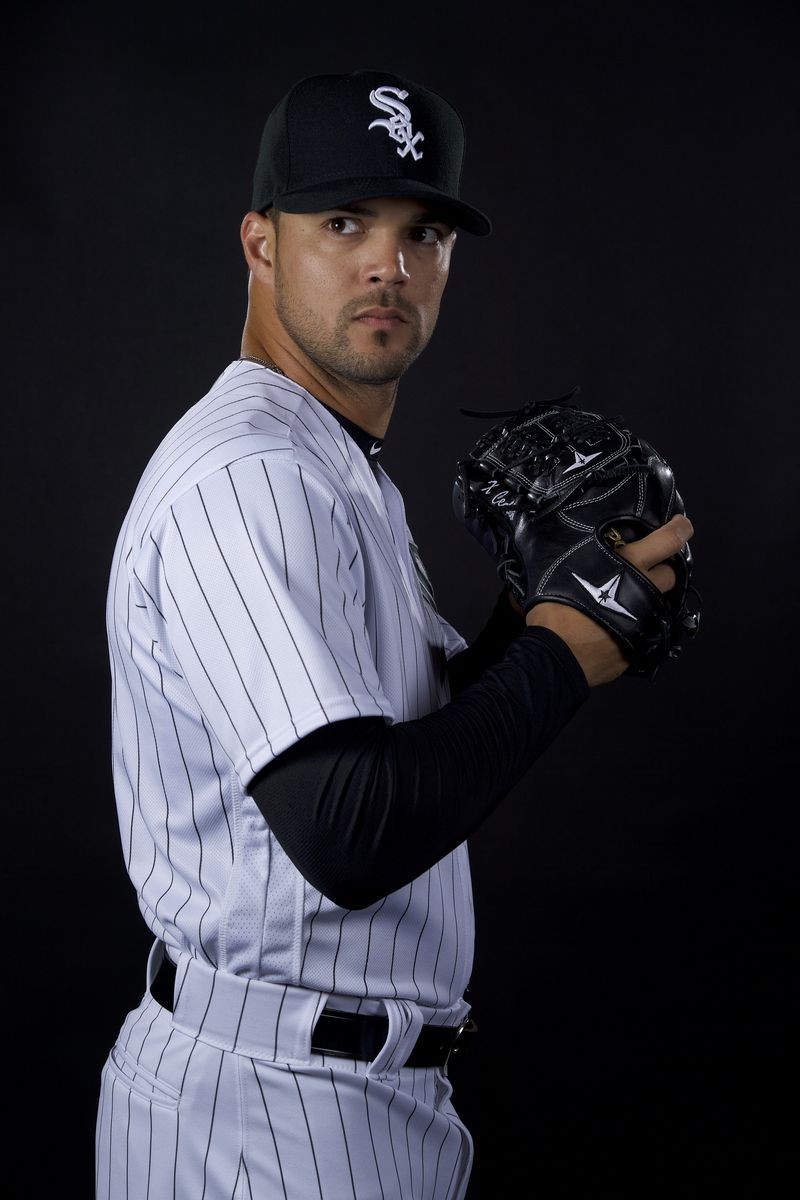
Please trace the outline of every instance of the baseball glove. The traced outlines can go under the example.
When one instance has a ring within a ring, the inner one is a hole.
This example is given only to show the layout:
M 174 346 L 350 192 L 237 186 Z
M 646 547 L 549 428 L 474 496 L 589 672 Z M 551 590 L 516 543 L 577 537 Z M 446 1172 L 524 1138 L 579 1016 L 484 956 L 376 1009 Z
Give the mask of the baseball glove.
M 569 603 L 603 625 L 620 641 L 630 664 L 626 673 L 653 679 L 664 659 L 678 656 L 682 641 L 698 631 L 700 598 L 691 583 L 692 557 L 687 544 L 670 562 L 678 576 L 675 587 L 665 594 L 615 550 L 623 544 L 646 535 L 685 510 L 670 467 L 651 445 L 631 432 L 621 418 L 581 410 L 568 403 L 581 390 L 577 386 L 564 396 L 494 413 L 460 409 L 466 416 L 511 418 L 491 427 L 458 464 L 452 500 L 456 515 L 495 561 L 499 577 L 506 581 L 526 613 L 539 601 Z

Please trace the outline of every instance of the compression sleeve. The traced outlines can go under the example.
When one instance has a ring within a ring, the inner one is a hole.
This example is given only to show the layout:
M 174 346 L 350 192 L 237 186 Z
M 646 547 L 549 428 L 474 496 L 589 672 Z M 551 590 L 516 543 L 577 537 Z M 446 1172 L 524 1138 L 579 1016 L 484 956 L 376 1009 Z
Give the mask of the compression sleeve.
M 489 815 L 579 708 L 590 693 L 584 674 L 566 643 L 549 629 L 525 626 L 502 658 L 442 708 L 419 719 L 387 725 L 382 717 L 351 718 L 318 728 L 281 753 L 253 780 L 249 791 L 281 845 L 302 875 L 325 896 L 344 909 L 363 908 L 412 881 L 463 842 Z
M 511 606 L 507 587 L 504 586 L 497 598 L 494 608 L 485 626 L 467 648 L 455 654 L 448 660 L 447 669 L 451 697 L 455 696 L 480 678 L 485 670 L 502 658 L 513 639 L 526 630 L 525 616 L 516 612 Z

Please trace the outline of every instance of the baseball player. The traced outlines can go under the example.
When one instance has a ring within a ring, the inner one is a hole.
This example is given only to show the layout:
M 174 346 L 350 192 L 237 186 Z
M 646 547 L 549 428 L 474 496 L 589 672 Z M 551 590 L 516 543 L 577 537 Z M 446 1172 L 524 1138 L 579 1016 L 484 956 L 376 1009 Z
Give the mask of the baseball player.
M 526 618 L 503 587 L 486 627 L 470 647 L 440 614 L 396 487 L 379 463 L 399 380 L 432 336 L 458 229 L 484 236 L 490 221 L 458 195 L 464 147 L 461 120 L 446 99 L 392 73 L 363 71 L 304 79 L 284 96 L 266 121 L 255 173 L 253 203 L 240 228 L 249 274 L 249 305 L 240 354 L 166 436 L 142 476 L 115 547 L 107 611 L 113 693 L 113 766 L 123 852 L 144 919 L 154 935 L 141 1003 L 128 1014 L 103 1069 L 96 1130 L 96 1196 L 130 1200 L 313 1200 L 456 1200 L 466 1194 L 473 1144 L 452 1103 L 447 1058 L 466 1031 L 474 928 L 467 839 L 586 699 L 591 685 L 620 675 L 626 664 L 614 639 L 585 616 L 556 604 L 539 604 Z M 626 548 L 648 570 L 673 552 L 685 522 Z

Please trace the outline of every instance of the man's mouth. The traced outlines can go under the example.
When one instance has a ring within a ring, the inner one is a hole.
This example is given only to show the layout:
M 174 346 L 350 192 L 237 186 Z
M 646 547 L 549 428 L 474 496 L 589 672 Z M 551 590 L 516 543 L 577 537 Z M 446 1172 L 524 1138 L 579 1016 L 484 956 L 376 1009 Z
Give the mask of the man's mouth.
M 356 315 L 354 320 L 373 328 L 383 330 L 389 330 L 397 327 L 403 323 L 407 323 L 407 319 L 398 308 L 384 307 L 372 307 Z

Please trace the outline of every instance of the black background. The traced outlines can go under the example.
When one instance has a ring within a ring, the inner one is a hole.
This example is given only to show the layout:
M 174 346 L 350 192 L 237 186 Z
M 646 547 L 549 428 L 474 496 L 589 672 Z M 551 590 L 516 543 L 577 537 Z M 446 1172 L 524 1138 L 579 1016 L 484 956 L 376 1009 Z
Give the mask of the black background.
M 499 587 L 490 561 L 457 525 L 449 504 L 455 461 L 486 426 L 458 414 L 457 407 L 504 408 L 581 385 L 587 406 L 621 413 L 671 461 L 695 527 L 696 578 L 705 599 L 702 635 L 653 685 L 627 678 L 600 690 L 471 841 L 478 929 L 471 998 L 481 1037 L 453 1068 L 456 1107 L 473 1132 L 477 1151 L 469 1198 L 778 1195 L 777 1179 L 796 1177 L 796 1063 L 789 1059 L 795 927 L 794 750 L 798 283 L 797 12 L 790 3 L 490 5 L 468 16 L 448 7 L 145 3 L 127 6 L 28 3 L 5 30 L 3 240 L 6 397 L 7 694 L 16 719 L 6 753 L 6 951 L 14 1109 L 35 1157 L 12 1152 L 26 1196 L 90 1195 L 98 1072 L 126 1011 L 139 1001 L 149 939 L 121 858 L 110 770 L 109 675 L 103 617 L 113 543 L 139 475 L 161 437 L 238 353 L 247 278 L 238 238 L 263 120 L 280 95 L 302 75 L 372 66 L 398 71 L 445 94 L 463 114 L 469 136 L 463 194 L 495 220 L 491 239 L 460 237 L 436 337 L 403 382 L 382 460 L 401 492 L 442 613 L 470 640 L 482 626 Z

